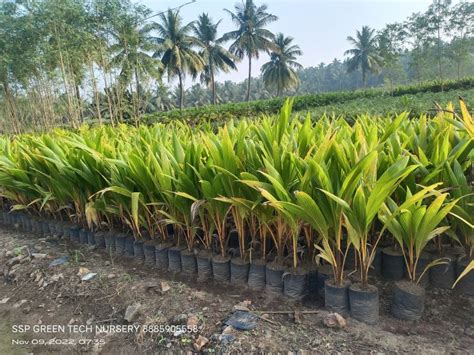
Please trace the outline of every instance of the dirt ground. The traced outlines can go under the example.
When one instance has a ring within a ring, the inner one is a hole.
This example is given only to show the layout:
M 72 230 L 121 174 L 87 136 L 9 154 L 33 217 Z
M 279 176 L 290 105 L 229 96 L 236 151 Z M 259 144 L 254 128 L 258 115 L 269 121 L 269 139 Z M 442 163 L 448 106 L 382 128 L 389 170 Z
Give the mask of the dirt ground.
M 63 240 L 33 237 L 5 227 L 0 227 L 0 268 L 4 276 L 0 281 L 0 354 L 47 353 L 88 353 L 115 354 L 198 351 L 210 353 L 235 352 L 287 352 L 310 353 L 358 352 L 461 353 L 474 353 L 474 299 L 461 296 L 448 291 L 429 289 L 424 317 L 418 322 L 398 321 L 389 315 L 391 283 L 377 283 L 381 292 L 381 317 L 378 326 L 368 326 L 348 318 L 344 328 L 330 328 L 324 323 L 328 315 L 320 299 L 308 298 L 300 302 L 291 301 L 282 296 L 271 296 L 243 288 L 212 283 L 200 283 L 180 275 L 172 276 L 143 265 L 138 265 L 126 258 L 117 258 L 87 246 L 74 246 Z M 246 307 L 259 316 L 256 328 L 244 332 L 224 324 L 236 309 L 245 310 Z M 49 268 L 52 260 L 68 255 L 69 262 Z M 97 332 L 100 326 L 116 325 L 115 332 Z M 80 278 L 88 272 L 98 273 L 91 280 L 82 282 Z M 140 326 L 136 329 L 127 326 L 133 324 Z M 289 311 L 275 315 L 274 311 Z

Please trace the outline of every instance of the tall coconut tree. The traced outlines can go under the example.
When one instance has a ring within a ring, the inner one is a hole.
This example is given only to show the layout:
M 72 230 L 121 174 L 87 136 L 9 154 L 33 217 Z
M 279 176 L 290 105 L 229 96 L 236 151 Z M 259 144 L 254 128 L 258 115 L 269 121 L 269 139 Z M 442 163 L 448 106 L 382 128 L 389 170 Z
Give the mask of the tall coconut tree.
M 258 59 L 261 51 L 269 51 L 274 48 L 273 42 L 274 36 L 272 32 L 265 28 L 268 24 L 277 20 L 277 16 L 271 14 L 267 12 L 267 5 L 256 6 L 253 0 L 246 0 L 245 3 L 238 3 L 234 6 L 235 12 L 225 9 L 238 29 L 227 33 L 223 37 L 224 40 L 232 40 L 229 50 L 241 60 L 246 56 L 248 57 L 248 75 L 246 101 L 249 101 L 250 97 L 252 62 L 252 58 Z
M 383 58 L 378 53 L 377 38 L 375 34 L 375 30 L 367 26 L 363 26 L 361 31 L 357 30 L 356 38 L 350 36 L 346 38 L 354 47 L 346 51 L 345 55 L 350 57 L 348 60 L 348 72 L 352 72 L 358 69 L 361 70 L 363 85 L 366 86 L 367 79 L 367 75 L 369 72 L 374 73 L 379 73 L 383 63 Z
M 123 89 L 134 81 L 137 100 L 139 103 L 140 97 L 140 78 L 148 77 L 159 78 L 160 74 L 160 62 L 151 56 L 149 52 L 157 49 L 156 45 L 151 39 L 151 35 L 152 27 L 148 25 L 137 26 L 139 18 L 132 16 L 124 16 L 115 22 L 115 31 L 111 32 L 116 42 L 110 47 L 110 51 L 113 55 L 111 62 L 112 66 L 119 68 L 120 72 L 118 77 L 122 88 Z
M 292 44 L 294 38 L 290 37 L 286 37 L 283 33 L 277 33 L 274 42 L 275 49 L 270 53 L 270 61 L 264 64 L 261 69 L 263 80 L 266 87 L 268 88 L 272 87 L 277 89 L 277 96 L 280 96 L 283 90 L 297 87 L 300 81 L 296 69 L 302 69 L 302 65 L 296 62 L 297 57 L 302 55 L 302 52 L 299 46 Z
M 217 29 L 221 21 L 220 20 L 216 23 L 213 23 L 211 18 L 205 12 L 199 16 L 198 22 L 194 26 L 194 32 L 199 42 L 199 46 L 201 49 L 199 53 L 203 59 L 205 64 L 204 71 L 202 77 L 202 81 L 211 86 L 212 96 L 212 103 L 216 105 L 216 95 L 215 74 L 220 71 L 229 72 L 231 69 L 236 70 L 237 68 L 235 62 L 236 57 L 226 49 L 222 45 L 224 41 L 223 38 L 218 38 L 218 33 Z
M 186 74 L 190 73 L 194 79 L 204 67 L 204 60 L 194 48 L 199 44 L 198 39 L 191 35 L 194 27 L 194 21 L 184 25 L 178 10 L 174 11 L 170 9 L 168 11 L 159 15 L 159 22 L 153 25 L 159 36 L 155 40 L 159 47 L 157 51 L 152 55 L 156 58 L 160 58 L 169 79 L 177 76 L 179 81 L 179 90 L 180 94 L 179 101 L 179 106 L 181 110 L 184 105 L 184 79 Z

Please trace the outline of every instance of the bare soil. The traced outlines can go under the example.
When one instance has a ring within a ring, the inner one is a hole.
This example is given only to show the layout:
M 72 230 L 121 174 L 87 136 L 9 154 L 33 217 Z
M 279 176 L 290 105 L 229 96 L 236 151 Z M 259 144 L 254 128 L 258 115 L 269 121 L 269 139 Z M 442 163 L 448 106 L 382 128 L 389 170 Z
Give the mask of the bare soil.
M 278 296 L 267 295 L 263 292 L 253 292 L 244 287 L 237 287 L 210 282 L 199 283 L 182 275 L 171 275 L 143 265 L 138 265 L 130 259 L 115 257 L 87 246 L 76 246 L 64 240 L 37 237 L 2 227 L 0 234 L 0 282 L 0 354 L 47 353 L 75 354 L 80 353 L 121 354 L 187 351 L 216 352 L 290 352 L 309 353 L 360 352 L 457 353 L 474 354 L 474 300 L 451 291 L 428 289 L 425 314 L 419 322 L 398 321 L 389 314 L 392 283 L 372 280 L 379 287 L 381 298 L 381 316 L 378 326 L 369 326 L 349 318 L 344 328 L 328 328 L 324 321 L 328 315 L 321 300 L 309 297 L 297 302 Z M 241 332 L 224 324 L 234 310 L 246 307 L 260 316 L 256 329 Z M 102 333 L 86 330 L 101 325 L 131 325 L 141 325 L 138 331 Z M 124 318 L 127 307 L 139 303 L 139 312 L 129 323 Z M 40 331 L 33 331 L 33 325 L 60 325 L 68 328 L 65 332 L 45 327 Z M 69 256 L 69 262 L 49 268 L 50 262 L 65 255 Z M 197 328 L 196 332 L 178 332 L 176 325 L 186 325 Z M 88 281 L 80 281 L 86 271 L 82 267 L 98 275 Z M 145 331 L 144 325 L 164 326 L 163 331 Z M 20 325 L 31 325 L 30 330 L 19 328 Z M 33 257 L 33 253 L 46 254 Z

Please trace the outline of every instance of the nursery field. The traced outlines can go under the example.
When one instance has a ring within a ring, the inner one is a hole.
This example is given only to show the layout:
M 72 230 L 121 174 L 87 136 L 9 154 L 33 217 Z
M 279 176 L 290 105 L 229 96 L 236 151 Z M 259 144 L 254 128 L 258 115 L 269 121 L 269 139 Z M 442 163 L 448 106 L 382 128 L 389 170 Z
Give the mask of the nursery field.
M 445 105 L 449 102 L 457 101 L 459 96 L 463 97 L 469 104 L 473 95 L 474 79 L 469 78 L 460 80 L 446 82 L 442 85 L 436 82 L 410 86 L 401 86 L 389 91 L 381 89 L 364 89 L 355 91 L 327 93 L 297 96 L 293 97 L 293 112 L 314 112 L 316 118 L 325 113 L 329 114 L 348 115 L 349 120 L 359 114 L 373 114 L 380 115 L 395 114 L 404 111 L 408 111 L 414 116 L 421 114 L 435 115 L 435 102 Z M 173 110 L 145 115 L 142 119 L 147 123 L 181 121 L 195 124 L 203 121 L 217 123 L 225 122 L 231 119 L 254 118 L 264 114 L 270 115 L 278 113 L 284 102 L 284 98 L 277 98 L 269 100 L 263 100 L 246 103 L 236 103 L 199 107 L 180 110 Z
M 444 108 L 431 115 L 402 113 L 385 115 L 337 116 L 310 114 L 304 118 L 292 111 L 293 100 L 285 101 L 278 114 L 249 119 L 231 120 L 217 127 L 176 122 L 135 127 L 130 125 L 83 127 L 75 131 L 57 129 L 49 133 L 20 135 L 0 138 L 0 218 L 5 232 L 0 239 L 5 244 L 2 262 L 7 288 L 1 294 L 6 305 L 31 285 L 80 316 L 78 323 L 117 325 L 174 324 L 173 334 L 129 334 L 126 345 L 147 350 L 160 349 L 210 351 L 242 349 L 249 351 L 305 350 L 328 351 L 423 351 L 472 352 L 474 277 L 474 124 L 468 100 L 442 104 Z M 376 98 L 384 108 L 390 98 Z M 101 308 L 95 311 L 90 304 L 93 299 Z M 115 284 L 118 271 L 124 280 Z M 440 343 L 440 333 L 450 338 Z
M 352 122 L 357 116 L 369 114 L 370 115 L 382 115 L 380 116 L 394 115 L 401 112 L 409 112 L 411 117 L 417 117 L 423 114 L 432 116 L 436 115 L 437 109 L 441 108 L 445 108 L 448 103 L 452 102 L 456 102 L 459 96 L 463 98 L 469 107 L 473 107 L 474 103 L 474 89 L 460 91 L 456 90 L 435 93 L 431 92 L 404 95 L 399 97 L 385 96 L 374 98 L 360 98 L 351 100 L 338 104 L 334 104 L 321 106 L 302 112 L 303 113 L 310 112 L 313 117 L 319 117 L 324 114 L 330 115 L 341 116 Z
M 192 354 L 196 353 L 359 354 L 474 354 L 474 1 L 441 1 L 369 2 L 307 1 L 303 2 L 244 0 L 221 1 L 57 0 L 0 1 L 0 354 Z

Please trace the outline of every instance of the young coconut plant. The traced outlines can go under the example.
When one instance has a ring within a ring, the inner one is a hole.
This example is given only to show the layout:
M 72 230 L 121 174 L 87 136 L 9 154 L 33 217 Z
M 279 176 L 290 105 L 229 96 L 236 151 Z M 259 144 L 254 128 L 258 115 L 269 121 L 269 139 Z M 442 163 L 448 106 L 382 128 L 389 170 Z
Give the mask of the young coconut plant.
M 453 287 L 458 284 L 458 288 L 464 293 L 470 295 L 474 295 L 474 274 L 470 271 L 473 267 L 474 253 L 474 193 L 472 184 L 469 185 L 463 169 L 456 159 L 452 167 L 447 162 L 446 167 L 448 184 L 452 187 L 450 194 L 458 199 L 458 203 L 456 204 L 451 212 L 450 221 L 453 226 L 451 236 L 456 239 L 460 240 L 464 248 L 464 255 L 460 257 L 457 264 L 459 277 L 454 284 Z
M 338 296 L 333 296 L 326 282 L 326 303 L 328 308 L 344 312 L 348 311 L 348 302 L 347 291 L 348 283 L 344 281 L 343 273 L 346 254 L 343 250 L 342 244 L 343 236 L 342 232 L 343 208 L 335 200 L 340 199 L 339 195 L 344 196 L 352 191 L 351 181 L 357 181 L 361 176 L 364 169 L 369 162 L 369 158 L 365 157 L 358 162 L 341 183 L 337 178 L 338 174 L 334 171 L 340 171 L 334 160 L 329 160 L 331 165 L 319 160 L 317 153 L 315 156 L 306 158 L 307 167 L 305 173 L 301 178 L 299 187 L 306 191 L 294 191 L 295 199 L 288 198 L 284 199 L 277 195 L 281 199 L 273 203 L 283 211 L 288 215 L 287 220 L 292 222 L 288 225 L 300 227 L 303 221 L 310 224 L 321 238 L 322 246 L 316 246 L 320 252 L 320 256 L 332 266 L 334 278 L 332 282 L 333 288 Z M 329 137 L 328 142 L 330 152 L 333 137 Z M 293 251 L 295 251 L 295 236 L 293 242 Z M 342 299 L 344 302 L 336 302 Z M 342 297 L 338 295 L 342 292 Z
M 220 170 L 232 178 L 227 186 L 231 188 L 225 195 L 217 199 L 228 203 L 232 206 L 231 211 L 239 238 L 239 250 L 241 257 L 248 257 L 248 285 L 255 289 L 263 289 L 266 285 L 266 276 L 267 242 L 271 236 L 275 237 L 274 219 L 274 209 L 266 203 L 264 197 L 253 187 L 255 183 L 246 184 L 248 180 L 258 183 L 258 169 L 262 164 L 262 158 L 258 152 L 259 139 L 251 134 L 255 126 L 249 126 L 250 130 L 244 130 L 251 135 L 243 137 L 240 129 L 235 150 L 239 153 L 239 160 L 246 163 L 241 165 L 243 171 L 231 173 L 220 166 Z M 237 261 L 241 270 L 247 263 L 241 259 Z M 250 233 L 251 241 L 249 246 L 246 233 Z M 230 265 L 235 268 L 238 264 L 234 262 Z
M 214 278 L 220 281 L 230 281 L 230 257 L 227 253 L 228 238 L 227 229 L 227 220 L 232 206 L 222 200 L 222 197 L 227 197 L 226 193 L 231 190 L 230 185 L 235 184 L 235 179 L 232 175 L 228 173 L 240 166 L 238 157 L 234 152 L 234 143 L 226 125 L 216 134 L 202 134 L 201 137 L 206 148 L 207 160 L 200 165 L 199 174 L 199 183 L 205 202 L 203 205 L 211 219 L 216 231 L 216 238 L 218 254 L 212 258 Z
M 302 296 L 304 290 L 306 273 L 301 267 L 301 256 L 299 242 L 301 227 L 301 219 L 288 209 L 293 201 L 293 192 L 297 187 L 301 178 L 301 160 L 298 156 L 298 152 L 293 152 L 291 147 L 298 147 L 296 136 L 290 133 L 297 131 L 298 124 L 297 120 L 290 120 L 291 110 L 291 103 L 289 100 L 284 106 L 277 120 L 273 123 L 268 119 L 264 120 L 264 124 L 254 130 L 262 143 L 258 148 L 261 150 L 263 167 L 255 174 L 246 173 L 244 178 L 241 182 L 259 191 L 265 200 L 264 205 L 272 208 L 274 212 L 272 218 L 262 225 L 261 232 L 268 232 L 272 239 L 276 252 L 276 256 L 273 262 L 268 264 L 266 268 L 267 282 L 267 287 L 278 292 L 284 285 L 284 293 L 290 296 L 298 298 Z M 283 275 L 284 270 L 283 260 L 285 250 L 290 251 L 292 258 L 292 267 Z M 301 146 L 301 151 L 305 152 L 305 147 Z M 284 282 L 283 286 L 282 280 L 282 275 Z
M 351 158 L 342 151 L 334 141 L 330 149 L 335 155 L 326 162 L 319 162 L 315 158 L 308 159 L 309 170 L 311 178 L 304 190 L 297 194 L 297 204 L 305 210 L 304 218 L 320 234 L 322 246 L 315 246 L 320 252 L 319 256 L 333 268 L 333 279 L 325 282 L 325 299 L 327 308 L 343 313 L 347 313 L 349 309 L 348 290 L 350 282 L 344 278 L 344 268 L 350 240 L 347 241 L 345 250 L 343 244 L 344 202 L 354 195 L 359 183 L 377 155 L 375 151 L 361 157 L 355 156 Z M 350 163 L 349 159 L 355 159 Z
M 250 149 L 255 147 L 247 142 L 251 139 L 247 139 L 248 125 L 241 122 L 236 126 L 231 122 L 224 127 L 220 133 L 222 137 L 223 150 L 217 149 L 211 147 L 210 155 L 214 164 L 213 168 L 220 174 L 220 181 L 224 190 L 222 195 L 214 199 L 229 205 L 230 214 L 235 227 L 238 240 L 239 254 L 234 256 L 231 260 L 231 283 L 247 283 L 250 265 L 249 260 L 249 256 L 248 227 L 252 210 L 253 203 L 257 200 L 257 192 L 245 184 L 239 184 L 239 174 L 245 173 L 245 169 L 250 169 L 252 164 L 247 158 L 252 156 Z M 233 239 L 228 242 L 232 243 Z
M 460 157 L 453 161 L 452 168 L 450 164 L 446 164 L 447 175 L 446 179 L 449 185 L 453 187 L 452 195 L 460 199 L 460 202 L 456 205 L 452 214 L 464 223 L 455 223 L 456 227 L 460 230 L 463 238 L 466 257 L 469 260 L 474 258 L 474 207 L 473 186 L 472 181 L 474 181 L 474 119 L 471 115 L 464 101 L 460 99 L 461 117 L 458 117 L 455 113 L 450 113 L 445 116 L 446 120 L 451 123 L 458 129 L 459 133 L 464 135 L 469 144 L 465 150 L 464 159 Z M 452 105 L 447 111 L 454 112 Z
M 199 191 L 200 182 L 197 170 L 200 165 L 202 150 L 201 145 L 197 143 L 196 139 L 192 139 L 186 138 L 184 134 L 179 138 L 174 131 L 171 138 L 172 150 L 162 147 L 163 153 L 159 161 L 160 165 L 160 174 L 164 174 L 159 179 L 160 183 L 165 185 L 167 189 L 162 189 L 166 203 L 166 211 L 163 209 L 161 213 L 169 218 L 169 222 L 173 223 L 177 237 L 177 246 L 170 249 L 168 254 L 177 262 L 172 263 L 170 258 L 170 269 L 173 268 L 173 271 L 178 271 L 182 268 L 186 273 L 197 273 L 197 267 L 194 253 L 194 249 L 197 238 L 197 225 L 196 200 L 203 200 L 200 196 L 195 196 Z M 186 251 L 182 251 L 179 247 L 180 240 L 183 235 L 186 243 Z
M 297 299 L 303 295 L 305 284 L 306 272 L 300 268 L 301 264 L 301 259 L 299 255 L 299 245 L 298 241 L 301 228 L 301 218 L 296 214 L 292 213 L 293 192 L 298 184 L 300 171 L 295 156 L 287 153 L 281 159 L 286 162 L 282 166 L 287 167 L 287 171 L 280 173 L 269 161 L 265 159 L 265 168 L 260 172 L 266 181 L 245 180 L 244 183 L 255 188 L 259 192 L 266 201 L 265 203 L 274 209 L 274 214 L 273 225 L 270 229 L 270 235 L 272 236 L 277 254 L 273 264 L 267 264 L 267 285 L 269 285 L 268 277 L 271 281 L 270 287 L 276 290 L 284 286 L 284 293 L 289 296 Z M 292 256 L 292 266 L 287 273 L 283 273 L 284 269 L 283 264 L 284 251 L 287 244 Z M 283 277 L 284 284 L 280 283 Z
M 375 286 L 369 285 L 368 278 L 370 268 L 375 257 L 376 248 L 381 235 L 376 238 L 373 246 L 369 242 L 369 236 L 374 219 L 386 200 L 403 180 L 407 176 L 416 169 L 417 165 L 407 166 L 409 158 L 407 157 L 397 161 L 386 170 L 376 181 L 372 181 L 366 173 L 361 181 L 365 182 L 353 181 L 358 186 L 353 192 L 353 196 L 349 195 L 347 201 L 332 195 L 328 195 L 343 208 L 343 223 L 347 231 L 349 241 L 354 247 L 357 253 L 361 281 L 360 284 L 352 284 L 349 288 L 350 311 L 353 318 L 374 325 L 378 319 L 378 291 Z M 376 166 L 377 162 L 376 156 L 372 156 L 371 165 Z M 372 170 L 369 164 L 368 170 Z
M 417 131 L 413 133 L 409 141 L 415 143 L 417 147 L 410 147 L 413 157 L 420 162 L 420 171 L 423 177 L 420 183 L 425 184 L 439 181 L 443 181 L 445 185 L 451 187 L 450 193 L 453 197 L 461 198 L 450 214 L 450 221 L 453 228 L 446 233 L 454 240 L 459 241 L 464 246 L 466 257 L 462 257 L 456 264 L 457 251 L 446 247 L 443 243 L 445 236 L 440 236 L 435 239 L 438 254 L 447 258 L 446 264 L 432 266 L 430 270 L 430 280 L 434 287 L 451 288 L 458 273 L 468 265 L 473 253 L 473 208 L 472 186 L 468 184 L 468 175 L 474 176 L 474 171 L 472 163 L 474 156 L 474 122 L 464 102 L 460 100 L 461 116 L 457 115 L 452 104 L 448 105 L 447 110 L 442 110 L 435 119 L 428 121 L 426 118 L 415 127 Z M 471 281 L 465 280 L 459 288 L 468 293 L 474 294 L 474 286 L 468 286 L 469 284 L 474 285 L 474 275 L 470 275 Z M 455 270 L 460 266 L 461 270 Z
M 379 218 L 387 229 L 393 236 L 402 249 L 409 281 L 396 281 L 395 286 L 394 297 L 392 305 L 392 313 L 395 317 L 407 320 L 416 320 L 420 318 L 424 309 L 425 289 L 419 285 L 420 280 L 431 266 L 441 263 L 443 259 L 438 259 L 431 262 L 423 268 L 419 266 L 422 252 L 429 241 L 448 230 L 450 226 L 439 226 L 457 203 L 458 199 L 446 203 L 448 193 L 434 190 L 441 184 L 439 183 L 423 188 L 413 195 L 408 187 L 405 200 L 400 206 L 393 200 L 389 198 L 379 212 Z M 426 201 L 435 195 L 433 202 Z
M 30 158 L 28 146 L 24 144 L 25 140 L 20 138 L 12 141 L 6 139 L 2 141 L 2 153 L 0 159 L 0 195 L 6 204 L 3 208 L 7 208 L 5 217 L 7 221 L 11 221 L 17 217 L 10 212 L 17 210 L 26 210 L 31 212 L 36 215 L 42 211 L 42 206 L 49 200 L 50 195 L 41 193 L 35 186 L 35 174 L 28 173 L 28 167 Z M 34 231 L 42 232 L 42 226 L 39 222 Z M 22 155 L 22 145 L 25 145 L 25 149 L 24 158 Z

